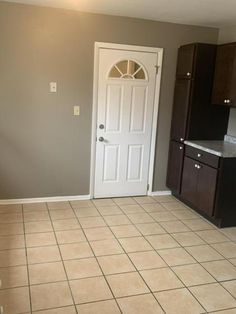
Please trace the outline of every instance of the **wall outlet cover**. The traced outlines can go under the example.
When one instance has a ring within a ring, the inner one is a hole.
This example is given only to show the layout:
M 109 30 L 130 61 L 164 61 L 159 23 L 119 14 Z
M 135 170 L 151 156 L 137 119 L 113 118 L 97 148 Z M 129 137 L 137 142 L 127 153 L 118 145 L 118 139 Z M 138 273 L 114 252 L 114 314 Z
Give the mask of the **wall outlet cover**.
M 57 92 L 57 82 L 50 82 L 50 92 L 55 93 Z
M 79 116 L 80 114 L 80 106 L 74 106 L 74 116 Z

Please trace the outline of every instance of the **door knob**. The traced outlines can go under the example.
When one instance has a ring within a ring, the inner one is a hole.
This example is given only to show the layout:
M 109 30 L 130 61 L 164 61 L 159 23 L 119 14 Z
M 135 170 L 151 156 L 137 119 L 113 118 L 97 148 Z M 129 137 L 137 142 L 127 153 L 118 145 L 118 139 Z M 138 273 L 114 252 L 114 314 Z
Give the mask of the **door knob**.
M 99 137 L 99 141 L 102 142 L 104 141 L 104 138 L 103 137 Z
M 104 129 L 104 124 L 100 124 L 99 127 L 100 129 Z
M 191 73 L 189 72 L 187 72 L 187 76 L 191 76 Z

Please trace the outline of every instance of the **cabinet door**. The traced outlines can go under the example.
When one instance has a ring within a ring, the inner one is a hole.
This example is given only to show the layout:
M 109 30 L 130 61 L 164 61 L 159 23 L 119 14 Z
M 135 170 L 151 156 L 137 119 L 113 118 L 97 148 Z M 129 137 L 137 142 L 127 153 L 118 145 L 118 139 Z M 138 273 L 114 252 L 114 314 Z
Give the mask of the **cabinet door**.
M 179 48 L 178 55 L 177 66 L 176 77 L 179 78 L 192 78 L 194 75 L 194 64 L 195 50 L 196 46 L 193 44 L 189 45 L 186 45 Z
M 187 201 L 190 202 L 195 208 L 197 205 L 197 188 L 198 174 L 198 170 L 196 167 L 197 162 L 192 159 L 185 157 L 184 160 L 184 164 L 182 180 L 181 196 Z
M 191 80 L 181 79 L 177 79 L 176 82 L 175 86 L 174 99 L 172 116 L 171 137 L 172 140 L 180 141 L 184 141 L 185 138 L 188 119 L 188 112 L 190 100 L 190 92 L 191 84 L 192 84 Z
M 197 192 L 198 198 L 197 203 L 197 208 L 201 211 L 205 213 L 209 216 L 213 216 L 215 197 L 216 187 L 218 170 L 205 165 L 199 163 L 198 166 L 198 170 L 199 176 L 198 174 Z
M 230 106 L 236 106 L 236 91 L 235 87 L 236 81 L 236 44 L 227 44 L 225 45 L 221 45 L 217 48 L 217 52 L 215 72 L 213 90 L 212 99 L 212 103 L 214 104 Z
M 176 194 L 179 194 L 180 192 L 182 173 L 183 160 L 184 156 L 184 145 L 174 141 L 170 141 L 169 156 L 168 161 L 167 182 L 167 186 L 170 190 Z

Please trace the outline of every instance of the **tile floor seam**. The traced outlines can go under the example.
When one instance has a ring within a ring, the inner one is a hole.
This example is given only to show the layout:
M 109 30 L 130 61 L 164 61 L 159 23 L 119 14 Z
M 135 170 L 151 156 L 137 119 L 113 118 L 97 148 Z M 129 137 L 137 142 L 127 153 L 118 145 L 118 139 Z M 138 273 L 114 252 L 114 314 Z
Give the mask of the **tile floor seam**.
M 129 260 L 132 264 L 136 270 L 136 271 L 141 277 L 144 282 L 146 286 L 149 290 L 149 294 L 150 292 L 155 299 L 163 311 L 165 314 L 165 312 L 161 305 L 157 300 L 155 297 L 154 293 L 151 290 L 145 280 L 141 275 L 136 266 L 131 259 L 128 254 L 124 249 L 121 243 L 119 242 L 125 253 Z M 110 227 L 109 225 L 108 227 L 113 234 L 116 240 L 119 241 L 119 240 L 113 232 L 113 231 Z M 117 206 L 122 210 L 122 209 L 118 204 Z M 119 305 L 120 311 L 121 309 Z M 133 251 L 132 253 L 134 253 Z M 133 226 L 133 223 L 132 224 Z M 122 311 L 121 312 L 122 314 Z
M 164 309 L 163 308 L 159 302 L 156 298 L 154 294 L 150 288 L 146 281 L 140 273 L 140 272 L 137 268 L 136 266 L 131 259 L 128 252 L 125 251 L 124 248 L 120 242 L 119 242 L 123 249 L 126 255 L 136 270 L 136 271 L 141 277 L 144 282 L 146 286 L 149 290 L 149 294 L 150 292 L 155 299 L 161 308 L 164 312 L 165 313 Z M 113 232 L 113 230 L 108 226 L 110 230 L 113 234 L 117 241 L 119 241 L 119 240 Z M 158 255 L 164 263 L 165 263 L 165 262 L 159 254 L 157 253 Z M 118 204 L 118 208 L 119 206 L 121 210 L 122 210 L 120 206 Z M 139 252 L 141 251 L 137 251 L 137 253 Z M 146 251 L 144 252 L 148 252 L 150 251 Z M 131 252 L 134 253 L 136 252 Z M 121 312 L 122 314 L 122 311 Z
M 217 279 L 216 281 L 223 289 L 227 291 L 223 286 Z M 195 257 L 191 255 L 191 253 L 189 254 L 196 260 L 197 264 L 200 264 L 201 265 L 196 259 Z M 210 271 L 208 271 L 204 268 L 209 275 L 214 278 L 209 272 Z M 186 287 L 193 296 L 194 296 L 190 290 L 185 284 Z M 173 270 L 174 272 L 179 279 L 180 279 L 179 277 L 174 270 L 173 268 Z M 230 294 L 236 301 L 236 296 L 235 298 L 230 292 Z M 174 266 L 176 267 L 183 266 L 181 265 L 177 265 L 179 266 Z M 184 248 L 180 243 L 180 245 L 184 250 Z M 197 300 L 199 304 L 201 303 Z M 195 285 L 193 286 L 197 286 L 199 285 Z M 192 287 L 190 286 L 188 287 L 190 288 Z M 229 241 L 225 242 L 228 243 L 228 242 Z M 182 280 L 181 281 L 182 283 Z
M 224 258 L 223 259 L 227 260 L 228 261 L 234 266 L 236 267 L 230 260 L 232 258 L 228 258 L 223 255 L 223 254 L 216 250 L 213 246 L 215 243 L 213 244 L 209 244 L 210 247 L 214 250 L 220 255 Z M 236 256 L 235 257 L 236 259 Z
M 227 261 L 225 258 L 225 260 L 211 261 L 204 262 L 198 263 L 213 277 L 219 284 L 223 282 L 236 280 L 236 276 L 234 279 L 229 279 L 219 280 L 212 274 L 208 271 L 206 267 L 204 267 L 204 264 L 214 262 L 218 262 Z M 233 266 L 235 269 L 236 271 L 236 267 L 233 265 Z M 235 299 L 236 301 L 236 297 L 234 297 Z
M 28 289 L 29 297 L 30 309 L 30 313 L 32 313 L 32 301 L 30 287 L 30 277 L 29 270 L 28 255 L 26 243 L 25 225 L 24 220 L 23 209 L 23 205 L 21 205 L 22 210 L 23 222 L 24 239 L 25 243 L 25 249 L 26 261 L 26 265 L 28 281 Z
M 230 240 L 226 241 L 222 241 L 214 243 L 208 243 L 204 241 L 203 245 L 207 245 L 213 249 L 215 251 L 221 256 L 222 256 L 223 260 L 229 261 L 231 265 L 235 267 L 235 266 L 232 261 L 229 260 L 233 258 L 227 258 L 223 256 L 220 252 L 215 249 L 213 245 L 215 244 L 224 243 L 235 243 L 235 240 L 233 240 L 229 237 L 219 230 L 223 236 Z M 181 248 L 196 260 L 192 254 L 185 249 L 187 247 L 196 247 L 197 246 L 195 245 L 185 246 L 181 245 L 181 243 L 176 240 L 172 235 L 174 233 L 180 233 L 184 231 L 175 232 L 177 231 L 171 233 L 166 230 L 166 234 L 170 235 L 179 245 L 179 248 Z M 96 216 L 102 218 L 105 224 L 110 230 L 114 236 L 114 237 L 120 244 L 122 248 L 124 248 L 123 247 L 119 240 L 122 237 L 116 237 L 116 236 L 111 229 L 112 226 L 107 225 L 103 215 L 100 212 L 100 216 Z M 216 280 L 215 283 L 211 283 L 213 284 L 218 284 L 228 293 L 235 299 L 235 298 L 227 289 L 222 286 L 221 282 L 225 282 L 232 281 L 235 279 L 231 279 L 229 280 L 220 281 Z M 124 253 L 116 254 L 111 254 L 114 255 L 120 255 L 124 254 L 128 257 L 130 261 L 134 266 L 138 274 L 142 277 L 142 276 L 135 266 L 132 261 L 129 257 L 129 253 L 125 251 Z M 157 223 L 159 226 L 159 222 L 154 219 L 154 222 L 138 223 L 133 223 L 131 220 L 131 223 L 126 225 L 131 225 L 135 227 L 137 229 L 136 225 L 140 224 Z M 27 258 L 27 251 L 28 248 L 25 241 L 25 247 L 21 249 L 16 248 L 16 249 L 1 250 L 1 251 L 16 250 L 24 250 Z M 209 273 L 202 264 L 205 262 L 200 262 L 196 261 L 193 265 L 197 264 L 203 267 L 208 274 L 212 277 L 214 278 L 214 276 Z M 158 254 L 157 249 L 154 249 L 150 242 L 146 239 L 147 234 L 145 237 L 142 233 L 141 237 L 148 241 L 153 249 L 153 251 L 157 253 L 159 257 L 163 260 L 161 256 Z M 142 205 L 146 205 L 143 203 L 144 204 L 137 203 L 135 199 L 133 199 L 137 204 L 139 206 L 143 208 L 146 215 L 146 213 L 153 218 L 145 209 Z M 56 231 L 53 225 L 52 226 L 54 235 L 55 235 L 57 246 L 60 251 L 60 246 L 58 243 L 56 236 Z M 177 277 L 178 278 L 177 274 L 172 269 L 170 265 L 166 267 L 162 267 L 154 268 L 153 269 L 167 268 L 171 269 Z M 190 227 L 189 229 L 191 230 L 185 232 L 192 232 L 198 236 L 202 239 L 196 232 L 197 232 L 202 230 L 192 230 Z M 130 219 L 129 218 L 119 205 L 115 203 L 116 206 L 120 208 L 120 209 L 128 219 Z M 173 221 L 179 221 L 183 223 L 185 225 L 184 221 L 189 219 L 179 219 L 178 218 Z M 214 225 L 212 229 L 201 229 L 203 230 L 201 231 L 209 230 L 217 230 Z M 207 285 L 205 284 L 201 284 L 199 285 L 189 286 L 189 288 L 194 287 Z M 82 227 L 81 229 L 84 234 L 84 229 L 94 229 L 94 227 L 88 228 L 84 228 Z M 128 238 L 126 239 L 138 237 L 137 236 L 134 236 L 130 237 L 123 237 L 122 239 L 126 238 Z M 192 265 L 190 264 L 183 264 L 176 266 L 171 266 L 175 267 L 187 265 Z M 194 218 L 190 218 L 193 219 L 203 219 L 199 214 L 199 218 L 198 217 Z M 80 223 L 79 221 L 79 217 L 75 216 L 74 218 Z M 200 303 L 196 297 L 189 291 L 198 302 L 200 305 Z M 79 242 L 69 242 L 72 243 L 77 243 L 86 242 L 86 241 L 83 241 Z M 87 242 L 90 246 L 90 243 L 85 234 L 86 240 L 87 238 Z M 100 267 L 100 265 L 95 254 L 94 254 L 98 264 Z M 184 283 L 184 287 L 188 290 L 189 290 L 187 286 Z M 61 255 L 61 259 L 64 266 L 64 261 Z M 104 278 L 106 279 L 106 275 L 102 272 Z M 175 290 L 177 289 L 168 289 L 165 291 Z M 23 219 L 24 230 L 25 230 L 25 223 Z M 123 297 L 115 298 L 113 299 L 125 298 L 126 296 Z M 54 220 L 56 221 L 61 220 L 65 220 L 64 218 L 62 219 Z M 27 270 L 29 264 L 27 259 Z M 170 248 L 166 248 L 164 249 L 160 249 L 163 250 L 167 250 Z M 12 224 L 15 224 L 19 222 L 17 222 L 12 222 Z M 16 266 L 8 266 L 10 270 L 10 268 Z M 28 273 L 28 283 L 30 278 Z M 149 288 L 147 284 L 144 279 L 143 279 L 148 288 Z M 108 283 L 107 283 L 111 291 L 112 293 L 112 291 Z M 24 237 L 24 239 L 26 234 L 24 231 Z M 39 220 L 42 221 L 49 221 L 47 220 Z M 150 252 L 148 251 L 141 251 L 143 252 Z M 67 273 L 65 269 L 64 269 L 66 274 L 67 276 Z M 68 284 L 69 283 L 69 279 L 67 279 Z M 34 263 L 37 264 L 43 264 L 41 263 Z M 112 205 L 107 205 L 107 207 L 108 207 Z M 3 224 L 7 224 L 9 222 L 7 222 Z M 196 245 L 200 247 L 202 245 Z M 155 296 L 151 291 L 151 294 Z M 30 300 L 31 298 L 31 292 L 30 294 Z M 51 220 L 50 219 L 52 225 L 52 218 Z M 49 246 L 54 246 L 52 245 L 46 245 Z M 95 276 L 98 277 L 103 277 L 101 276 Z M 72 297 L 73 299 L 73 295 L 71 292 Z M 75 212 L 74 208 L 72 210 Z M 29 289 L 30 287 L 30 282 L 29 284 Z M 171 212 L 170 210 L 166 209 L 167 210 Z M 115 215 L 110 215 L 113 216 L 117 216 Z M 70 218 L 65 218 L 68 219 L 72 219 Z M 124 226 L 122 225 L 117 225 L 120 226 Z M 32 248 L 36 248 L 34 247 L 29 247 Z M 92 249 L 91 247 L 92 252 L 94 253 Z M 111 256 L 109 255 L 104 255 L 107 256 Z M 3 268 L 7 268 L 5 267 L 0 267 Z M 88 277 L 91 278 L 95 278 L 93 277 Z M 76 279 L 71 279 L 74 280 L 78 280 Z M 158 304 L 160 303 L 157 300 Z M 160 203 L 158 202 L 156 201 L 156 203 Z M 6 237 L 8 236 L 10 235 L 6 235 Z M 77 259 L 73 259 L 71 260 L 75 260 Z M 93 302 L 89 302 L 87 303 L 91 303 Z M 97 210 L 99 211 L 98 207 Z M 221 260 L 218 261 L 222 261 L 222 258 Z M 167 220 L 170 221 L 172 220 Z M 36 221 L 31 221 L 34 222 Z M 100 227 L 95 227 L 98 228 Z M 62 230 L 65 231 L 67 230 Z M 46 232 L 41 232 L 44 233 Z M 101 240 L 96 240 L 99 241 Z M 46 246 L 41 246 L 44 247 Z M 83 258 L 78 258 L 81 259 Z M 216 261 L 218 260 L 213 260 Z M 120 273 L 123 274 L 125 273 Z M 149 293 L 144 293 L 147 294 Z M 61 250 L 60 253 L 61 254 Z
M 60 247 L 58 243 L 58 242 L 54 228 L 53 229 L 54 234 L 56 241 L 57 245 L 61 259 L 61 260 L 65 274 L 67 280 L 66 281 L 69 288 L 70 293 L 76 313 L 78 314 L 78 313 L 75 302 L 73 293 L 72 292 L 71 285 L 70 287 L 68 276 L 66 270 L 66 269 L 63 258 Z M 49 210 L 48 203 L 46 203 L 46 204 L 48 211 L 49 216 L 51 221 L 52 227 L 53 225 L 50 212 Z
M 81 224 L 80 223 L 78 216 L 77 218 L 78 222 L 81 227 L 82 230 L 85 237 L 86 238 L 91 250 L 98 265 L 103 276 L 104 280 L 105 280 L 108 287 L 114 300 L 115 300 L 117 306 L 121 313 L 122 313 L 121 309 L 118 303 L 115 298 L 115 296 L 107 279 L 99 262 L 97 256 L 96 256 L 94 251 L 89 241 L 88 240 L 87 236 L 83 229 Z M 95 205 L 96 209 L 98 208 Z M 75 210 L 72 207 L 73 211 Z M 105 223 L 106 223 L 104 219 L 103 219 Z
M 177 277 L 182 283 L 190 293 L 204 309 L 207 312 L 206 308 L 205 308 L 193 294 L 179 277 L 172 267 L 168 266 L 173 271 Z M 188 253 L 181 244 L 180 243 L 180 247 L 186 251 Z M 192 256 L 196 261 L 197 264 L 201 264 L 193 257 L 195 256 Z M 170 236 L 175 240 L 173 236 L 169 233 Z M 232 293 L 231 295 L 235 300 L 236 298 L 234 297 L 233 297 Z M 224 290 L 226 290 L 222 285 L 221 285 Z M 207 271 L 210 276 L 212 275 Z

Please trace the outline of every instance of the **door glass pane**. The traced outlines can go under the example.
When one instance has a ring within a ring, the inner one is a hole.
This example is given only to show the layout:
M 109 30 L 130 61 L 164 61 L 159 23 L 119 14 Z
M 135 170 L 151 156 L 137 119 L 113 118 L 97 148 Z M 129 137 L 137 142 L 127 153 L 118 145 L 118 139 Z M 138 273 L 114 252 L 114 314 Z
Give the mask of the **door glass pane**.
M 112 67 L 109 74 L 109 78 L 113 78 L 130 79 L 135 79 L 144 80 L 146 79 L 146 75 L 144 70 L 142 66 L 135 61 L 131 60 L 123 60 L 121 61 L 120 61 Z

